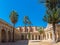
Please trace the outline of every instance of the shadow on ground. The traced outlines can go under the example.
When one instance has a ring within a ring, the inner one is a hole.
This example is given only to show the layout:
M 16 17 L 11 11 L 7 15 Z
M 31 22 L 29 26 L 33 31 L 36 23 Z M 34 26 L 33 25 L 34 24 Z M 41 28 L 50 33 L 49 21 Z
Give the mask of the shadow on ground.
M 21 41 L 14 42 L 10 42 L 0 43 L 0 45 L 28 45 L 29 41 L 30 40 L 19 40 Z

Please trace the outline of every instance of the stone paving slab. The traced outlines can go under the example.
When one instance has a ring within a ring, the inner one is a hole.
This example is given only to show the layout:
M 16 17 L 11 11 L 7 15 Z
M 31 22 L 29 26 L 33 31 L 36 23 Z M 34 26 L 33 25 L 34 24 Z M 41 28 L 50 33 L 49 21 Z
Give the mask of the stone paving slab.
M 4 43 L 0 43 L 0 45 L 60 45 L 60 42 L 56 43 L 47 42 L 37 41 L 19 41 L 15 42 L 10 42 Z

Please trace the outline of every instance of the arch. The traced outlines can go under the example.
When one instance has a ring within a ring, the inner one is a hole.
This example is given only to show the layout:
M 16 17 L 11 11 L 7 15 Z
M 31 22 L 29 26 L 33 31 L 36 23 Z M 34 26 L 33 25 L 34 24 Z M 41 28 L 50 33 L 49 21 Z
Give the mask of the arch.
M 21 40 L 24 40 L 24 35 L 22 33 L 21 38 Z
M 34 40 L 34 35 L 32 35 L 32 40 Z
M 11 33 L 12 32 L 8 31 L 8 39 L 9 43 L 11 40 Z
M 25 40 L 27 40 L 27 34 L 24 34 Z
M 1 40 L 2 42 L 6 42 L 6 31 L 3 29 L 2 28 L 1 35 Z
M 39 36 L 39 41 L 40 39 L 40 34 Z

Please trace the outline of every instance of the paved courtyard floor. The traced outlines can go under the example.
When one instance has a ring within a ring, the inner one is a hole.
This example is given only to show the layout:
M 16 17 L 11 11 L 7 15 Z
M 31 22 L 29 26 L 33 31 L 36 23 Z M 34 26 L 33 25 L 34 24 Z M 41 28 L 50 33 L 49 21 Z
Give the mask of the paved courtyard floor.
M 0 45 L 60 45 L 60 42 L 57 43 L 49 42 L 44 41 L 46 42 L 38 41 L 29 41 L 25 40 L 23 41 L 11 42 L 4 43 L 0 43 Z

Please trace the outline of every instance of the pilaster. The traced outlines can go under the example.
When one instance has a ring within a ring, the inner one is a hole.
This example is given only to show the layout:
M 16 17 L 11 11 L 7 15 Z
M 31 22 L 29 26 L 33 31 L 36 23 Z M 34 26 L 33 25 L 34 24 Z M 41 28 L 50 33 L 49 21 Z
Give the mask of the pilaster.
M 0 43 L 1 41 L 1 28 L 0 30 Z

